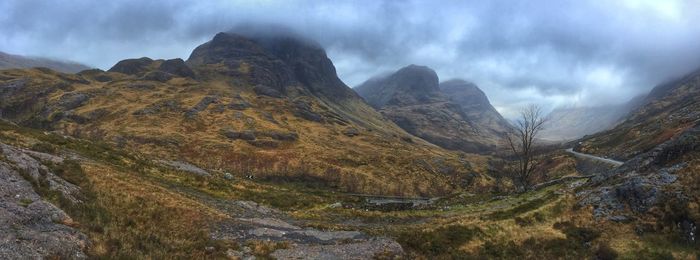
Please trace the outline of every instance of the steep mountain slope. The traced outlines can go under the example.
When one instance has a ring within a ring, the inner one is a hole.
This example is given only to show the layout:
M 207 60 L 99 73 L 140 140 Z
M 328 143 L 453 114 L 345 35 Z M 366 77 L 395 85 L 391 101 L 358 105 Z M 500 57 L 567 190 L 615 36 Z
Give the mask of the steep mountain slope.
M 700 203 L 700 136 L 700 69 L 680 79 L 654 88 L 644 100 L 644 104 L 631 112 L 624 121 L 611 129 L 581 140 L 575 149 L 588 153 L 598 154 L 625 161 L 623 165 L 616 169 L 594 177 L 590 183 L 579 194 L 581 206 L 590 206 L 595 217 L 621 222 L 632 222 L 639 228 L 654 222 L 654 225 L 639 229 L 638 233 L 655 233 L 666 234 L 674 240 L 699 250 L 700 245 L 697 235 L 697 229 L 700 224 L 700 214 L 698 210 Z
M 410 135 L 380 115 L 337 78 L 333 65 L 318 45 L 284 35 L 258 35 L 244 36 L 231 33 L 219 33 L 209 42 L 196 48 L 188 60 L 155 60 L 144 58 L 121 61 L 108 71 L 90 70 L 74 75 L 63 74 L 44 69 L 8 70 L 0 72 L 0 110 L 2 117 L 25 126 L 50 130 L 71 136 L 108 142 L 118 147 L 165 159 L 188 162 L 205 169 L 216 169 L 251 178 L 274 181 L 302 181 L 353 192 L 384 194 L 444 194 L 465 186 L 476 187 L 487 185 L 488 179 L 476 173 L 484 170 L 476 162 L 484 162 L 480 157 L 448 152 Z
M 618 125 L 612 129 L 594 135 L 584 139 L 578 149 L 584 152 L 606 156 L 624 161 L 652 149 L 660 144 L 680 135 L 697 124 L 700 120 L 700 69 L 680 79 L 655 87 L 644 99 L 639 107 L 633 111 Z
M 478 124 L 484 122 L 480 120 L 474 121 L 470 120 L 470 115 L 479 114 L 473 110 L 468 114 L 456 103 L 452 101 L 441 91 L 437 74 L 431 69 L 424 66 L 410 65 L 399 70 L 391 75 L 373 78 L 354 88 L 367 102 L 406 131 L 442 147 L 453 150 L 460 150 L 470 152 L 486 153 L 494 149 L 498 141 L 498 137 L 490 131 L 484 130 L 489 128 Z
M 484 92 L 475 84 L 461 79 L 453 79 L 440 83 L 440 88 L 443 94 L 461 107 L 467 118 L 466 119 L 474 125 L 484 131 L 493 136 L 500 136 L 505 132 L 509 131 L 510 125 L 491 104 Z
M 66 73 L 76 73 L 83 70 L 89 69 L 87 66 L 77 63 L 60 61 L 42 58 L 33 58 L 16 55 L 0 52 L 0 70 L 6 69 L 21 68 L 25 68 L 44 67 L 52 69 L 58 71 Z
M 631 111 L 637 108 L 644 100 L 645 96 L 638 96 L 623 104 L 588 107 L 575 107 L 565 108 L 563 107 L 557 108 L 548 114 L 548 121 L 541 134 L 544 139 L 555 141 L 560 141 L 573 140 L 591 134 L 610 129 L 618 123 Z

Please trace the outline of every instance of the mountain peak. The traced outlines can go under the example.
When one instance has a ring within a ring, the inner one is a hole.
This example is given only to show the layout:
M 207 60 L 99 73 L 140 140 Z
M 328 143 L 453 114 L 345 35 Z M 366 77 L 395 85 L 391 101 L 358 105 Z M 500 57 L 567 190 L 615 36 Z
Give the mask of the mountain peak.
M 440 88 L 442 92 L 451 97 L 457 102 L 461 104 L 467 104 L 471 106 L 491 106 L 489 101 L 487 97 L 483 91 L 475 84 L 462 79 L 452 79 L 440 83 Z
M 425 103 L 436 96 L 440 96 L 439 81 L 438 77 L 435 71 L 426 66 L 421 66 L 413 64 L 402 68 L 390 75 L 379 77 L 375 77 L 363 83 L 355 89 L 369 104 L 377 108 L 383 107 L 387 105 L 410 104 L 414 104 Z
M 391 76 L 394 80 L 399 81 L 404 86 L 403 90 L 426 92 L 439 92 L 439 80 L 436 72 L 432 69 L 426 66 L 412 64 L 398 70 L 395 74 Z
M 298 88 L 302 92 L 309 92 L 314 95 L 334 99 L 341 99 L 357 97 L 355 93 L 338 78 L 334 66 L 326 54 L 325 50 L 316 43 L 288 31 L 264 32 L 260 30 L 238 33 L 226 32 L 218 33 L 212 40 L 197 47 L 192 53 L 187 61 L 190 66 L 206 70 L 207 66 L 219 64 L 223 64 L 226 68 L 223 73 L 230 76 L 248 79 L 250 85 L 270 89 L 280 93 L 291 93 L 291 89 Z

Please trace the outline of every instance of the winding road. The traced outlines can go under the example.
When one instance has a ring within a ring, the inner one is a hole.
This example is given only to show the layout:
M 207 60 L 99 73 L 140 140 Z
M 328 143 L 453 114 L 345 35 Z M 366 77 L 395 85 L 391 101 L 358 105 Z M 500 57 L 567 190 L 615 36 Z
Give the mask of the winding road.
M 601 157 L 596 156 L 577 152 L 572 149 L 574 148 L 570 148 L 565 150 L 570 153 L 571 153 L 576 156 L 580 157 L 594 160 L 610 164 L 616 166 L 620 166 L 625 163 L 620 161 L 619 161 Z

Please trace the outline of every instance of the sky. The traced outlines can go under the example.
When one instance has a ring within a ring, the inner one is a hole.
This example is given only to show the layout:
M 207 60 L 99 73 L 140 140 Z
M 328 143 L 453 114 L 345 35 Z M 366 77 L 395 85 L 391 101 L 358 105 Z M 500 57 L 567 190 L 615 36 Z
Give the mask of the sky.
M 0 52 L 73 61 L 107 70 L 119 60 L 145 56 L 153 58 L 187 58 L 194 47 L 212 38 L 214 34 L 245 24 L 277 24 L 285 26 L 320 43 L 334 63 L 341 79 L 352 87 L 375 75 L 394 71 L 409 64 L 425 65 L 434 69 L 442 80 L 461 78 L 474 82 L 486 93 L 494 106 L 506 117 L 514 116 L 519 108 L 531 103 L 539 104 L 547 110 L 559 106 L 590 106 L 621 103 L 646 92 L 655 85 L 674 78 L 700 67 L 700 27 L 697 22 L 700 12 L 700 1 L 692 0 L 549 0 L 437 1 L 429 0 L 316 1 L 228 0 L 195 1 L 173 0 L 152 1 L 132 0 L 94 1 L 89 0 L 2 0 L 0 4 Z

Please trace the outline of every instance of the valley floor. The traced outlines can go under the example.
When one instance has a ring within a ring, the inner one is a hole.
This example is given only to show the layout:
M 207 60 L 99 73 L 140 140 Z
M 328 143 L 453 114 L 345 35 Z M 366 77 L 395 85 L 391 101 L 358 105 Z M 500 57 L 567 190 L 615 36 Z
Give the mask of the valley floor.
M 346 258 L 361 259 L 402 257 L 406 259 L 505 259 L 522 258 L 583 259 L 588 258 L 611 259 L 669 258 L 690 259 L 699 255 L 696 248 L 676 241 L 668 235 L 639 231 L 635 224 L 596 219 L 589 208 L 578 205 L 577 193 L 588 178 L 572 178 L 525 193 L 512 195 L 458 193 L 412 209 L 373 206 L 363 197 L 297 183 L 271 183 L 235 177 L 226 173 L 152 160 L 137 154 L 113 149 L 108 146 L 2 123 L 0 142 L 3 146 L 0 158 L 0 176 L 11 176 L 14 182 L 0 182 L 1 192 L 16 184 L 22 187 L 22 193 L 3 195 L 0 205 L 0 221 L 7 222 L 0 243 L 0 257 L 7 258 L 26 257 L 22 250 L 36 250 L 45 257 L 144 258 L 232 258 L 325 259 Z M 59 212 L 50 221 L 36 215 L 48 210 Z M 40 230 L 42 238 L 36 236 L 34 230 Z M 17 212 L 8 218 L 7 212 Z

